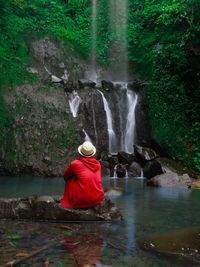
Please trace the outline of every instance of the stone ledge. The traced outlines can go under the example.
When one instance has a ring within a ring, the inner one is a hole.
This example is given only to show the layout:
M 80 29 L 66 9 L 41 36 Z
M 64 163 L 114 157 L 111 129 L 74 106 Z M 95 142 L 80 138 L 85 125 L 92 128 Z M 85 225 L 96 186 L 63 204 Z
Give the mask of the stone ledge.
M 76 209 L 68 208 L 63 206 L 59 204 L 63 196 L 39 196 L 37 197 L 13 198 L 0 198 L 0 219 L 22 219 L 45 220 L 68 221 L 111 221 L 118 220 L 122 219 L 122 214 L 113 202 L 107 197 L 104 198 L 99 205 L 93 207 Z

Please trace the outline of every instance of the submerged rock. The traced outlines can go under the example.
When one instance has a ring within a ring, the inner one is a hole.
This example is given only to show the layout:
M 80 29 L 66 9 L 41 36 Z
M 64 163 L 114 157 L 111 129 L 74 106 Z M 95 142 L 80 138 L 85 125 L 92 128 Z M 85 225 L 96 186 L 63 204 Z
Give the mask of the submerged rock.
M 118 187 L 114 187 L 110 188 L 104 189 L 105 195 L 108 196 L 116 196 L 114 197 L 118 196 L 121 196 L 123 193 L 124 192 L 123 189 L 122 189 Z
M 164 233 L 165 234 L 153 234 L 143 238 L 138 239 L 138 244 L 140 248 L 158 253 L 164 256 L 171 257 L 176 257 L 182 260 L 186 259 L 192 261 L 200 262 L 200 233 L 199 229 L 191 228 L 187 229 L 184 229 L 176 231 Z
M 191 188 L 192 182 L 191 178 L 186 174 L 181 175 L 183 176 L 179 176 L 175 173 L 172 173 L 166 173 L 159 175 L 156 176 L 147 181 L 147 185 L 151 185 L 161 187 L 176 187 Z
M 46 220 L 53 220 L 60 221 L 64 220 L 69 221 L 67 220 L 75 221 L 73 220 L 84 221 L 86 220 L 93 221 L 99 220 L 104 221 L 110 221 L 122 219 L 122 215 L 119 210 L 113 202 L 107 197 L 104 198 L 99 205 L 93 207 L 77 209 L 73 209 L 65 207 L 59 204 L 63 196 L 40 196 L 38 197 L 14 198 L 0 198 L 0 219 L 23 219 Z

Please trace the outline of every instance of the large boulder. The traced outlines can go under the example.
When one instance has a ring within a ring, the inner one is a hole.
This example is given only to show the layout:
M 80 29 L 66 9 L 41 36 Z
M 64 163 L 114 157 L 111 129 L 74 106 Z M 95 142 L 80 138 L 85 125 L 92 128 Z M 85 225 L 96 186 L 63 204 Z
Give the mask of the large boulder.
M 182 229 L 177 231 L 167 232 L 163 234 L 154 234 L 138 239 L 137 243 L 141 249 L 151 251 L 160 255 L 165 256 L 169 259 L 175 257 L 183 261 L 188 260 L 194 263 L 195 262 L 200 263 L 200 233 L 199 229 L 190 228 L 188 229 Z M 187 266 L 191 266 L 188 261 Z
M 99 205 L 89 208 L 73 209 L 65 207 L 59 204 L 63 196 L 41 196 L 39 197 L 15 198 L 0 198 L 0 219 L 23 219 L 46 220 L 54 220 L 59 221 L 68 220 L 72 221 L 76 220 L 81 221 L 89 220 L 94 221 L 98 220 L 107 221 L 111 221 L 115 220 L 122 219 L 122 216 L 119 210 L 113 202 L 107 197 L 104 198 Z
M 102 177 L 110 177 L 110 163 L 108 161 L 104 161 L 100 160 L 99 161 L 101 165 L 101 173 Z
M 153 160 L 158 157 L 158 154 L 152 149 L 147 147 L 143 147 L 135 144 L 134 147 L 134 153 L 138 162 L 144 165 L 147 161 Z
M 81 79 L 79 80 L 78 81 L 80 90 L 81 89 L 86 87 L 93 88 L 94 88 L 96 84 L 96 83 L 90 80 L 85 79 Z
M 149 161 L 145 164 L 144 169 L 144 178 L 145 176 L 148 180 L 149 179 L 157 175 L 159 175 L 163 173 L 162 167 L 161 167 L 160 163 L 159 163 L 156 161 Z
M 131 177 L 139 177 L 141 176 L 141 172 L 142 168 L 141 168 L 140 164 L 134 161 L 128 168 L 128 176 Z
M 161 187 L 176 187 L 191 188 L 192 182 L 191 178 L 186 174 L 184 174 L 181 176 L 179 176 L 175 173 L 169 172 L 171 173 L 166 173 L 159 175 L 156 176 L 147 181 L 147 185 L 149 185 Z
M 124 164 L 131 164 L 133 162 L 135 158 L 133 154 L 131 154 L 124 152 L 118 152 L 117 158 L 118 156 L 118 162 Z
M 184 175 L 182 174 L 186 173 L 190 176 L 195 178 L 196 176 L 196 174 L 191 170 L 186 167 L 183 166 L 179 163 L 171 159 L 163 157 L 158 157 L 160 158 L 156 158 L 156 161 L 160 164 L 163 171 L 164 172 L 170 172 L 177 173 L 179 175 Z
M 118 164 L 116 170 L 117 177 L 123 178 L 121 177 L 126 177 L 126 165 L 120 164 Z
M 114 88 L 114 84 L 110 81 L 106 80 L 102 80 L 101 82 L 102 86 L 103 89 L 107 91 L 113 90 Z

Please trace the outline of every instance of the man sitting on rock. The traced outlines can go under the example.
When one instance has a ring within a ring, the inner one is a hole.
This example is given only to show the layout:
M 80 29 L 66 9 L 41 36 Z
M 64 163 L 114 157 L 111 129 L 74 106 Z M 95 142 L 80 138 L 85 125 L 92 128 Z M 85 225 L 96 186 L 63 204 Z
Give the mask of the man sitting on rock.
M 104 197 L 104 193 L 101 182 L 101 167 L 99 162 L 93 157 L 96 153 L 96 148 L 89 142 L 87 141 L 78 147 L 78 151 L 81 157 L 76 160 L 72 161 L 68 167 L 65 171 L 63 175 L 64 179 L 66 182 L 63 200 L 62 200 L 60 204 L 67 207 L 72 208 L 79 208 L 96 206 L 101 202 Z

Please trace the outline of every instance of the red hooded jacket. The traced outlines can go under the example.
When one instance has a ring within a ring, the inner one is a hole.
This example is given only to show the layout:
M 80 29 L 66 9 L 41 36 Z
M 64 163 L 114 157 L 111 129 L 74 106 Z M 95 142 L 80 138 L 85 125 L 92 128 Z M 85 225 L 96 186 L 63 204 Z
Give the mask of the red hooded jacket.
M 81 157 L 80 158 L 71 162 L 67 169 L 65 171 L 63 175 L 64 179 L 66 182 L 63 200 L 62 200 L 60 204 L 67 207 L 74 208 L 78 208 L 89 207 L 94 206 L 99 204 L 104 197 L 104 192 L 101 183 L 101 168 L 100 163 L 93 157 L 89 158 Z

